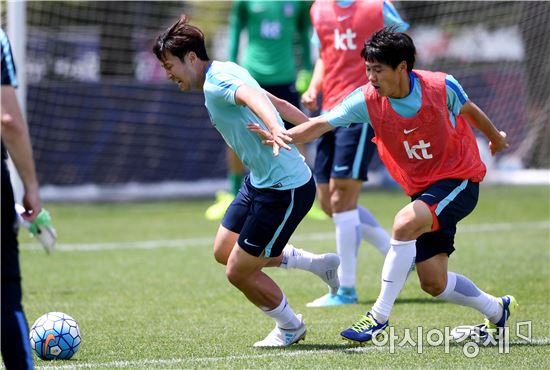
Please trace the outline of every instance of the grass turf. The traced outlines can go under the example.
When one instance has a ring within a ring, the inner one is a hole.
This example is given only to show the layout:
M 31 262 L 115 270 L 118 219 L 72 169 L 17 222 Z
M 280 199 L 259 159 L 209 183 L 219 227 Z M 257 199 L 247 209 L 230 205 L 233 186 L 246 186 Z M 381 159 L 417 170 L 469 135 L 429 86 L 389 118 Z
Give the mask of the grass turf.
M 428 330 L 481 322 L 482 317 L 472 309 L 437 301 L 421 291 L 416 275 L 412 274 L 397 301 L 390 320 L 400 343 L 405 329 L 409 329 L 416 343 L 418 327 L 423 331 L 423 347 L 420 354 L 418 345 L 391 346 L 350 346 L 340 339 L 339 332 L 351 324 L 372 305 L 378 294 L 383 258 L 371 247 L 363 243 L 359 253 L 357 284 L 360 304 L 326 309 L 305 308 L 305 304 L 326 292 L 326 288 L 316 276 L 299 270 L 269 269 L 268 273 L 283 289 L 295 311 L 303 314 L 308 328 L 306 341 L 286 349 L 264 350 L 250 347 L 272 330 L 273 322 L 263 315 L 226 281 L 224 267 L 213 261 L 211 244 L 219 223 L 204 220 L 203 214 L 210 201 L 190 201 L 118 204 L 47 204 L 59 233 L 59 250 L 49 257 L 22 232 L 20 238 L 25 310 L 30 324 L 45 312 L 62 311 L 74 317 L 79 322 L 84 342 L 73 360 L 48 362 L 34 358 L 37 367 L 141 368 L 471 368 L 550 368 L 549 249 L 550 189 L 546 187 L 482 187 L 477 209 L 459 224 L 455 251 L 450 260 L 449 269 L 469 277 L 482 289 L 494 295 L 514 294 L 521 306 L 511 321 L 511 344 L 509 354 L 500 353 L 498 348 L 482 348 L 474 358 L 466 357 L 462 345 L 438 346 L 429 346 L 426 336 Z M 317 252 L 335 251 L 332 221 L 313 221 L 305 219 L 291 240 L 296 246 Z M 388 231 L 395 213 L 409 201 L 403 194 L 366 190 L 359 202 L 370 209 Z M 516 322 L 532 322 L 532 343 L 526 343 L 515 335 Z

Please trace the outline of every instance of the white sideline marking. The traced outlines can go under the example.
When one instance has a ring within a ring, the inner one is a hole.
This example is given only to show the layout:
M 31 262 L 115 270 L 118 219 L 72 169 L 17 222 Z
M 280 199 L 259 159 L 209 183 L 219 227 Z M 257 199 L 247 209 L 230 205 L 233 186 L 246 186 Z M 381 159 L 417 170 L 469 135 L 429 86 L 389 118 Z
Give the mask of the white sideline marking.
M 168 240 L 134 241 L 95 243 L 82 243 L 60 244 L 56 246 L 56 250 L 60 252 L 79 251 L 125 250 L 144 249 L 171 248 L 185 249 L 189 247 L 208 246 L 213 245 L 214 237 L 204 237 L 202 238 L 176 239 Z M 474 224 L 458 226 L 459 233 L 471 233 L 489 231 L 511 232 L 518 230 L 525 230 L 546 229 L 550 229 L 550 220 L 519 223 Z M 318 233 L 298 234 L 292 237 L 290 241 L 307 241 L 332 240 L 334 237 L 334 232 L 325 232 L 323 233 Z M 36 243 L 22 244 L 22 250 L 42 250 L 42 246 Z
M 85 368 L 110 368 L 134 366 L 159 365 L 172 365 L 184 363 L 194 363 L 217 362 L 236 360 L 242 360 L 257 359 L 277 357 L 292 357 L 325 354 L 353 352 L 364 352 L 376 350 L 381 351 L 386 349 L 382 346 L 366 346 L 364 347 L 351 347 L 353 348 L 344 347 L 341 349 L 319 349 L 278 352 L 266 353 L 254 355 L 244 355 L 220 357 L 198 357 L 163 359 L 133 360 L 124 360 L 101 363 L 82 363 L 73 365 L 43 366 L 34 367 L 37 369 L 62 369 Z
M 277 353 L 267 353 L 255 355 L 244 355 L 220 357 L 199 357 L 163 359 L 129 360 L 123 360 L 99 363 L 91 362 L 64 365 L 42 366 L 36 366 L 35 369 L 66 369 L 89 368 L 110 368 L 133 367 L 155 366 L 197 363 L 220 362 L 236 360 L 243 360 L 258 359 L 276 357 L 289 357 L 304 356 L 340 353 L 359 352 L 366 352 L 375 350 L 382 351 L 388 351 L 388 346 L 369 346 L 360 347 L 344 347 L 341 349 L 319 349 L 276 352 Z M 538 338 L 527 342 L 524 340 L 511 340 L 509 345 L 542 346 L 550 345 L 550 338 Z M 409 348 L 414 350 L 415 346 L 403 347 L 405 349 Z

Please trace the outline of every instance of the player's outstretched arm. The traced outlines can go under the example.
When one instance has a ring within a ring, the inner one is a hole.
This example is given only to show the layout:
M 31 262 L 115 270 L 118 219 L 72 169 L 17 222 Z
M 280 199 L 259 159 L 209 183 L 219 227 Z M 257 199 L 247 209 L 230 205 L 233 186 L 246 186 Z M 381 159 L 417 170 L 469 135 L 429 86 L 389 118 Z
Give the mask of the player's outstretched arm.
M 302 143 L 311 141 L 319 137 L 334 128 L 334 126 L 330 125 L 322 115 L 311 119 L 309 121 L 295 127 L 285 132 L 285 135 L 278 138 L 287 143 L 293 142 L 294 143 Z M 257 124 L 252 123 L 247 126 L 251 131 L 256 132 L 262 139 L 265 145 L 274 145 L 275 139 L 273 134 L 263 129 Z
M 281 116 L 283 120 L 284 120 L 296 126 L 303 123 L 308 121 L 309 119 L 303 112 L 287 101 L 279 98 L 264 90 L 268 97 L 275 107 Z
M 483 133 L 489 141 L 489 146 L 491 154 L 493 155 L 509 147 L 506 138 L 507 134 L 503 131 L 499 131 L 485 113 L 475 104 L 469 100 L 463 106 L 460 113 L 465 116 L 469 123 L 473 125 Z
M 303 143 L 312 141 L 317 138 L 321 136 L 325 133 L 335 128 L 335 127 L 328 123 L 322 114 L 321 116 L 316 117 L 312 118 L 307 122 L 301 125 L 293 127 L 293 128 L 287 131 L 288 136 L 291 138 L 294 143 Z

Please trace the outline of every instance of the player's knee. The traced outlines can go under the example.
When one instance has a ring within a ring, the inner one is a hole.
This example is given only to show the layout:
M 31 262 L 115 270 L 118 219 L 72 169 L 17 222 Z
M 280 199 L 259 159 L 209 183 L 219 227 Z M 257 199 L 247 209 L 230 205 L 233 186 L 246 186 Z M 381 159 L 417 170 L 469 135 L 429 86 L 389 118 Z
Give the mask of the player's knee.
M 236 270 L 228 266 L 226 270 L 226 277 L 231 284 L 237 287 L 239 287 L 243 282 L 246 278 L 247 277 Z
M 392 237 L 397 240 L 403 241 L 416 239 L 417 237 L 416 232 L 418 228 L 415 221 L 414 216 L 412 216 L 406 212 L 400 212 L 395 216 L 392 231 Z
M 396 217 L 393 224 L 392 231 L 392 235 L 393 239 L 402 241 L 411 240 L 410 234 L 414 234 L 412 232 L 412 227 L 411 223 L 404 219 L 400 219 Z
M 424 279 L 420 281 L 420 282 L 422 290 L 434 297 L 435 297 L 439 295 L 444 291 L 446 287 L 446 283 L 444 280 L 440 279 Z
M 332 216 L 332 209 L 330 203 L 331 202 L 325 201 L 321 201 L 320 204 L 322 210 L 330 217 Z
M 330 198 L 330 200 L 329 202 L 331 211 L 333 210 L 337 213 L 339 208 L 341 208 L 341 198 L 339 194 L 335 193 L 333 193 Z
M 221 254 L 223 253 L 215 252 L 214 253 L 214 257 L 219 264 L 223 265 L 227 265 L 227 256 L 223 255 Z
M 352 208 L 349 203 L 349 197 L 344 189 L 340 188 L 336 188 L 332 193 L 330 199 L 330 206 L 333 213 L 343 212 Z
M 223 252 L 219 250 L 215 250 L 214 253 L 214 257 L 217 262 L 223 265 L 227 265 L 228 255 L 228 254 Z

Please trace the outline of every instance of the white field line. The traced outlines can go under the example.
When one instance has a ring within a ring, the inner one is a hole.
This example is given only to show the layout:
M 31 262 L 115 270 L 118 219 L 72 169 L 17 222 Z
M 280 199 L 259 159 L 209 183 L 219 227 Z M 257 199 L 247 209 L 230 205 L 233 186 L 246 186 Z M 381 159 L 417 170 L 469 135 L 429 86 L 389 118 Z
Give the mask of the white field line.
M 183 249 L 190 247 L 211 246 L 214 240 L 213 236 L 211 237 L 164 240 L 136 241 L 110 242 L 98 243 L 82 243 L 60 244 L 56 246 L 56 250 L 60 252 L 79 251 L 125 250 L 144 249 L 170 248 Z M 459 225 L 458 230 L 459 233 L 493 232 L 512 232 L 530 230 L 537 230 L 550 229 L 550 220 L 543 221 L 516 223 L 503 223 Z M 334 237 L 334 232 L 323 232 L 317 233 L 298 234 L 292 237 L 291 241 L 332 241 Z M 41 245 L 36 243 L 29 243 L 21 246 L 23 250 L 42 250 Z
M 279 351 L 272 353 L 266 353 L 254 355 L 250 354 L 237 355 L 222 357 L 201 357 L 158 359 L 132 360 L 122 360 L 107 362 L 93 362 L 62 365 L 42 366 L 37 366 L 36 369 L 70 369 L 91 368 L 118 368 L 131 367 L 142 368 L 186 364 L 192 366 L 192 364 L 201 364 L 213 362 L 224 362 L 226 366 L 228 361 L 233 361 L 248 360 L 270 358 L 285 358 L 313 356 L 331 354 L 357 352 L 382 351 L 388 351 L 388 346 L 376 346 L 368 345 L 370 346 L 336 349 L 320 349 L 288 351 Z M 524 340 L 514 340 L 510 341 L 510 353 L 512 353 L 514 345 L 527 346 L 545 346 L 550 345 L 550 338 L 537 338 L 527 342 Z M 401 349 L 414 349 L 417 347 L 411 346 L 401 347 Z
M 337 349 L 304 350 L 288 351 L 281 352 L 268 350 L 270 353 L 244 355 L 235 355 L 223 357 L 196 357 L 182 358 L 139 360 L 123 360 L 101 363 L 83 363 L 72 365 L 49 366 L 35 367 L 38 369 L 62 369 L 85 368 L 112 368 L 134 366 L 174 365 L 185 363 L 189 364 L 198 363 L 218 362 L 246 360 L 280 357 L 284 357 L 288 358 L 295 357 L 301 357 L 326 354 L 373 351 L 377 350 L 380 351 L 386 349 L 382 346 L 368 346 L 363 347 L 357 347 Z

